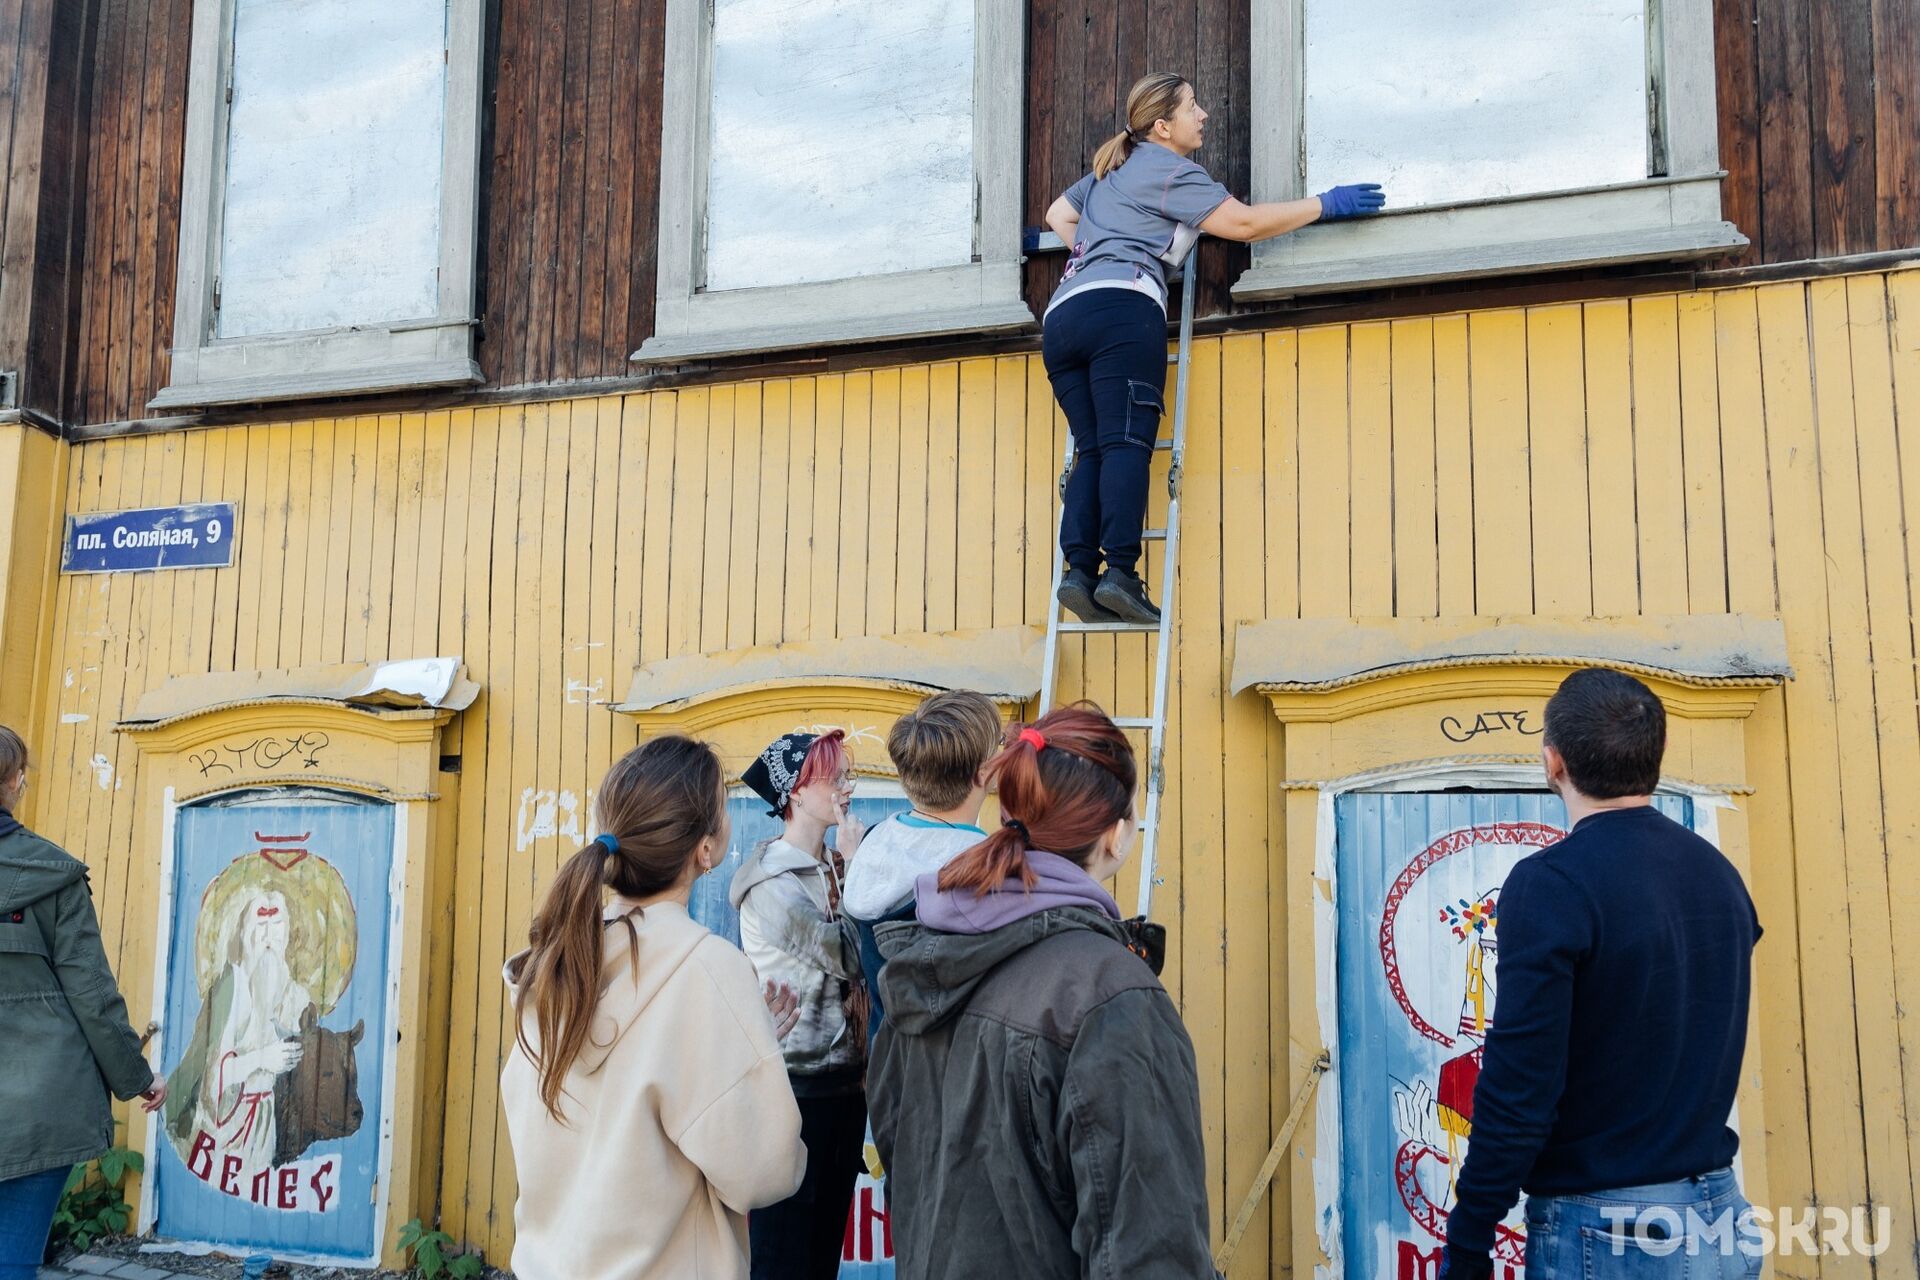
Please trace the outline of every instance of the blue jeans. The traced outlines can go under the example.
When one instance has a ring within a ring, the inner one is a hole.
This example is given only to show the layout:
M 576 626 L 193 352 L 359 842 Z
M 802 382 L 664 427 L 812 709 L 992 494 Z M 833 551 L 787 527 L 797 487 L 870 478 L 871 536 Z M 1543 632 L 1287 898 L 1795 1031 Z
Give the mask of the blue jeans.
M 0 1280 L 35 1280 L 45 1249 L 54 1215 L 71 1171 L 71 1167 L 62 1167 L 0 1181 Z
M 1752 1280 L 1760 1274 L 1762 1258 L 1740 1226 L 1749 1207 L 1730 1168 L 1668 1183 L 1637 1186 L 1584 1195 L 1534 1196 L 1527 1200 L 1526 1280 Z
M 1068 565 L 1098 578 L 1103 557 L 1107 567 L 1133 572 L 1139 560 L 1154 446 L 1163 409 L 1168 364 L 1166 315 L 1152 298 L 1132 290 L 1096 289 L 1067 298 L 1046 318 L 1043 331 L 1042 359 L 1075 443 L 1075 457 L 1062 499 L 1061 548 Z

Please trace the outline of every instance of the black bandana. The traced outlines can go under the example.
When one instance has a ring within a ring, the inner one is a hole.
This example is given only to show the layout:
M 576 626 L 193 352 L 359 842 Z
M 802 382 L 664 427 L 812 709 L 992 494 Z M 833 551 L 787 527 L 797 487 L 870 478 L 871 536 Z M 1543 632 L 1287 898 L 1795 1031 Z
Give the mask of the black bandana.
M 808 753 L 818 735 L 791 732 L 772 742 L 742 774 L 742 782 L 769 804 L 769 816 L 782 817 Z

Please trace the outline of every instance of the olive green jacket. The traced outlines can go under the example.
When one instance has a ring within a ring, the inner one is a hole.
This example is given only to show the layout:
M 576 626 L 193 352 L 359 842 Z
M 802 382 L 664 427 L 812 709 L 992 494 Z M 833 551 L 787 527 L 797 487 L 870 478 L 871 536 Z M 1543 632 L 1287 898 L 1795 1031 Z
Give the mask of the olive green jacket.
M 113 1124 L 109 1091 L 125 1101 L 146 1092 L 154 1081 L 103 948 L 83 863 L 22 827 L 0 809 L 0 1047 L 0 1117 L 0 1181 L 89 1160 L 112 1146 Z

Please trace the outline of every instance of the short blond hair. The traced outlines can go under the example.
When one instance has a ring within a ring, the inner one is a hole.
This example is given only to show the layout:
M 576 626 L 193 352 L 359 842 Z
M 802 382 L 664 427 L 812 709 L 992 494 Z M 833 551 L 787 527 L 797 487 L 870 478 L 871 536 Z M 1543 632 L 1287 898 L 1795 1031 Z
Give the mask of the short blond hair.
M 936 694 L 896 721 L 888 737 L 887 748 L 906 796 L 919 808 L 935 811 L 951 810 L 966 801 L 984 764 L 999 748 L 1003 722 L 993 703 L 979 692 L 954 690 Z

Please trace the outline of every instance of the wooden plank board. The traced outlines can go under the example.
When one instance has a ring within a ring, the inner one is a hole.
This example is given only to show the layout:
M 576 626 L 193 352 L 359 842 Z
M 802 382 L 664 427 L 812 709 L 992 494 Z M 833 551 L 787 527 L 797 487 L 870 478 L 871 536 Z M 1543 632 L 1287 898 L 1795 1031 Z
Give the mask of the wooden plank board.
M 1868 252 L 1876 242 L 1876 155 L 1873 147 L 1862 145 L 1874 129 L 1873 84 L 1875 65 L 1871 0 L 1829 0 L 1811 5 L 1810 97 L 1812 114 L 1815 252 L 1822 256 Z
M 1819 1203 L 1864 1204 L 1868 1191 L 1857 1026 L 1853 1003 L 1820 994 L 1849 990 L 1854 980 L 1846 928 L 1847 896 L 1843 850 L 1832 837 L 1841 815 L 1833 657 L 1827 642 L 1828 590 L 1820 538 L 1819 454 L 1812 401 L 1805 286 L 1790 284 L 1759 288 L 1760 362 L 1773 510 L 1782 535 L 1776 541 L 1781 609 L 1797 679 L 1786 686 L 1787 746 L 1793 802 L 1792 820 L 1801 981 L 1814 996 L 1803 1005 L 1809 1077 L 1821 1083 L 1807 1095 L 1811 1126 L 1822 1138 L 1813 1150 L 1813 1191 Z
M 1475 533 L 1475 599 L 1479 612 L 1496 615 L 1532 613 L 1534 607 L 1530 515 L 1527 501 L 1529 432 L 1527 409 L 1524 312 L 1510 311 L 1476 312 L 1469 317 L 1470 398 L 1472 409 L 1472 493 Z
M 1687 579 L 1683 448 L 1681 440 L 1676 300 L 1669 294 L 1632 299 L 1629 305 L 1633 347 L 1632 370 L 1635 518 L 1639 542 L 1641 611 L 1665 616 L 1687 611 Z
M 1349 525 L 1348 361 L 1347 331 L 1341 326 L 1306 329 L 1299 336 L 1299 456 L 1300 608 L 1303 617 L 1340 617 L 1349 615 L 1350 554 Z
M 671 456 L 671 439 L 655 444 L 651 430 L 655 405 L 668 396 L 632 395 L 621 397 L 619 487 L 616 534 L 610 544 L 614 550 L 613 624 L 606 638 L 610 657 L 610 697 L 623 699 L 642 656 L 642 609 L 649 586 L 647 554 L 656 524 L 650 476 L 651 465 L 662 455 Z M 616 755 L 638 744 L 637 724 L 626 716 L 609 716 L 610 738 Z M 670 427 L 671 417 L 663 413 L 663 421 Z M 637 502 L 625 495 L 641 496 Z
M 1272 717 L 1262 698 L 1221 697 L 1222 875 L 1224 914 L 1220 939 L 1225 986 L 1223 1011 L 1224 1185 L 1214 1217 L 1229 1222 L 1264 1158 L 1271 1125 L 1269 1036 L 1270 900 L 1267 792 L 1276 789 L 1267 750 L 1266 724 Z M 1222 677 L 1231 672 L 1235 624 L 1267 616 L 1265 557 L 1247 553 L 1266 544 L 1267 500 L 1262 441 L 1268 426 L 1262 414 L 1266 340 L 1258 334 L 1222 340 L 1222 385 L 1220 539 L 1222 649 L 1219 658 Z M 1271 1201 L 1247 1236 L 1242 1264 L 1252 1275 L 1265 1274 Z
M 1916 682 L 1910 542 L 1896 406 L 1896 381 L 1892 363 L 1892 329 L 1885 277 L 1867 274 L 1845 280 L 1847 357 L 1852 377 L 1865 624 L 1861 639 L 1870 643 L 1870 682 L 1864 703 L 1851 709 L 1861 719 L 1871 715 L 1871 731 L 1860 725 L 1861 744 L 1874 744 L 1878 775 L 1850 783 L 1849 792 L 1870 788 L 1878 794 L 1882 847 L 1886 850 L 1920 848 L 1920 794 L 1910 783 L 1920 772 L 1920 686 Z M 1868 1083 L 1866 1105 L 1884 1119 L 1873 1186 L 1877 1203 L 1888 1205 L 1897 1232 L 1908 1232 L 1915 1219 L 1914 1116 L 1910 1100 L 1920 1076 L 1910 1064 L 1904 1029 L 1896 1015 L 1874 1040 L 1877 1071 Z M 1897 1001 L 1920 980 L 1920 889 L 1863 843 L 1862 880 L 1883 885 L 1892 970 L 1885 990 Z M 1912 1275 L 1914 1258 L 1890 1250 L 1882 1264 L 1890 1274 Z
M 992 626 L 1016 625 L 1024 619 L 1028 579 L 1052 563 L 1050 559 L 1026 556 L 1026 488 L 1025 441 L 1027 430 L 1027 357 L 1000 357 L 993 362 L 994 390 L 992 456 L 979 461 L 991 468 L 992 495 L 990 524 L 992 543 L 998 552 L 991 584 L 991 610 Z
M 700 650 L 702 576 L 704 569 L 701 532 L 706 528 L 704 505 L 708 473 L 708 418 L 712 394 L 705 388 L 688 388 L 676 394 L 672 496 L 672 530 L 670 543 L 661 549 L 668 562 L 667 652 L 675 657 Z
M 641 563 L 643 570 L 638 599 L 638 626 L 639 660 L 644 663 L 667 655 L 672 631 L 672 537 L 674 526 L 674 480 L 680 433 L 678 393 L 664 392 L 643 397 L 643 408 L 626 416 L 626 430 L 645 429 L 650 443 L 646 452 L 646 499 L 640 514 L 644 520 Z
M 1393 322 L 1390 337 L 1392 424 L 1390 450 L 1393 496 L 1392 516 L 1394 617 L 1434 616 L 1438 609 L 1438 572 L 1433 323 L 1425 318 Z
M 844 535 L 841 502 L 845 404 L 849 394 L 845 376 L 835 375 L 814 379 L 812 498 L 809 505 L 812 525 L 811 563 L 809 567 L 808 639 L 823 640 L 840 635 L 837 587 Z
M 801 513 L 790 512 L 792 455 L 791 380 L 777 379 L 761 384 L 760 431 L 761 468 L 759 510 L 755 543 L 749 550 L 754 557 L 756 568 L 753 616 L 752 644 L 771 644 L 785 638 L 790 537 L 789 519 Z
M 1761 213 L 1760 126 L 1760 92 L 1757 30 L 1753 3 L 1713 5 L 1714 39 L 1714 66 L 1718 112 L 1718 155 L 1729 176 L 1722 184 L 1722 214 L 1753 241 L 1747 251 L 1729 258 L 1730 263 L 1757 261 L 1764 250 Z
M 761 518 L 761 489 L 766 466 L 762 443 L 762 383 L 743 383 L 734 391 L 731 498 L 731 528 L 727 538 L 726 581 L 710 588 L 709 602 L 728 601 L 725 610 L 708 609 L 722 614 L 726 648 L 742 648 L 753 643 L 758 575 L 764 567 L 757 554 L 758 528 Z
M 1544 616 L 1583 617 L 1592 614 L 1591 555 L 1588 539 L 1587 451 L 1582 318 L 1578 305 L 1530 308 L 1526 312 L 1526 348 L 1530 455 L 1530 497 L 1535 607 Z
M 1815 740 L 1830 743 L 1838 763 L 1837 793 L 1832 795 L 1840 838 L 1836 843 L 1830 819 L 1825 850 L 1801 850 L 1809 862 L 1842 853 L 1842 883 L 1810 890 L 1824 905 L 1830 893 L 1840 894 L 1845 944 L 1820 956 L 1839 973 L 1851 970 L 1849 1019 L 1855 1029 L 1859 1094 L 1847 1096 L 1865 1139 L 1866 1191 L 1874 1203 L 1890 1206 L 1896 1222 L 1913 1222 L 1912 1185 L 1889 914 L 1890 890 L 1875 711 L 1860 489 L 1861 459 L 1856 442 L 1853 359 L 1846 280 L 1837 278 L 1810 282 L 1805 333 L 1811 345 L 1814 398 L 1813 441 L 1818 470 L 1811 478 L 1818 501 L 1803 542 L 1823 546 L 1832 704 L 1819 709 Z M 1886 1266 L 1892 1274 L 1914 1274 L 1911 1253 L 1904 1264 L 1890 1254 Z M 1814 1039 L 1810 1050 L 1831 1052 L 1830 1043 Z M 1769 334 L 1763 309 L 1763 343 Z
M 992 359 L 978 358 L 963 361 L 959 367 L 959 412 L 956 448 L 958 487 L 956 536 L 953 549 L 955 598 L 955 627 L 965 629 L 991 626 L 993 617 L 993 568 L 990 557 L 978 553 L 976 530 L 982 514 L 990 510 L 993 499 L 993 452 L 996 381 Z
M 1223 728 L 1225 678 L 1222 630 L 1222 476 L 1224 461 L 1222 406 L 1226 384 L 1222 339 L 1194 344 L 1186 464 L 1182 483 L 1178 605 L 1181 619 L 1177 649 L 1181 801 L 1177 826 L 1168 827 L 1160 862 L 1171 870 L 1168 897 L 1178 904 L 1178 946 L 1182 957 L 1181 1014 L 1192 1036 L 1201 1082 L 1201 1126 L 1206 1151 L 1210 1230 L 1216 1243 L 1223 1233 L 1226 1202 L 1225 1156 L 1229 1140 L 1225 1095 L 1228 1016 L 1225 974 L 1227 871 L 1224 845 Z
M 1356 617 L 1386 617 L 1394 614 L 1394 524 L 1391 330 L 1386 323 L 1355 324 L 1349 331 L 1349 380 L 1350 414 L 1348 435 L 1350 560 L 1350 607 Z
M 1448 315 L 1434 320 L 1434 371 L 1436 495 L 1449 495 L 1449 500 L 1439 501 L 1436 517 L 1440 617 L 1476 614 L 1474 516 L 1471 503 L 1459 498 L 1472 493 L 1472 428 L 1470 415 L 1468 326 L 1465 315 Z
M 1586 381 L 1587 465 L 1592 576 L 1592 610 L 1597 617 L 1629 616 L 1639 611 L 1639 544 L 1630 515 L 1634 509 L 1634 461 L 1628 304 L 1622 301 L 1589 303 L 1583 307 Z
M 1896 0 L 1871 0 L 1873 138 L 1875 151 L 1874 174 L 1877 214 L 1875 247 L 1911 246 L 1920 243 L 1920 15 L 1912 4 Z
M 952 363 L 935 364 L 929 372 L 929 438 L 927 471 L 926 600 L 927 631 L 949 632 L 958 626 L 958 586 L 961 570 L 958 553 L 960 390 L 960 366 Z M 977 581 L 968 565 L 968 582 Z
M 1767 261 L 1790 261 L 1808 257 L 1815 253 L 1812 114 L 1809 77 L 1811 0 L 1771 0 L 1755 9 L 1759 65 L 1760 223 Z
M 1300 605 L 1300 565 L 1299 410 L 1298 335 L 1292 331 L 1279 331 L 1263 335 L 1262 434 L 1265 525 L 1264 618 L 1298 617 Z
M 1680 414 L 1684 471 L 1688 612 L 1715 613 L 1728 609 L 1726 516 L 1723 489 L 1722 442 L 1716 371 L 1714 362 L 1715 318 L 1713 295 L 1706 293 L 1681 294 L 1677 309 L 1680 374 Z
M 895 596 L 901 568 L 911 571 L 915 566 L 901 564 L 898 545 L 903 483 L 901 472 L 901 372 L 897 369 L 876 369 L 872 379 L 870 421 L 870 466 L 867 485 L 867 575 L 862 594 L 865 610 L 863 630 L 868 635 L 890 635 L 902 629 L 896 622 Z
M 875 374 L 859 371 L 844 376 L 843 389 L 838 497 L 838 567 L 834 582 L 837 600 L 835 636 L 844 638 L 866 633 L 867 595 L 872 586 L 869 576 L 869 546 L 868 513 L 877 496 L 872 493 L 872 421 Z
M 930 420 L 930 369 L 925 366 L 910 366 L 901 371 L 898 408 L 899 466 L 897 565 L 893 611 L 895 627 L 906 634 L 927 631 L 929 485 L 928 468 Z

